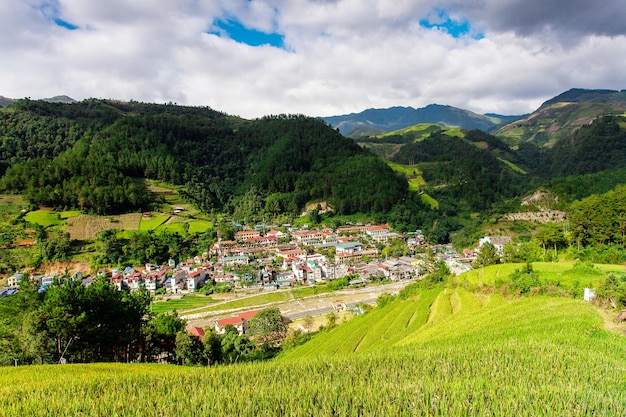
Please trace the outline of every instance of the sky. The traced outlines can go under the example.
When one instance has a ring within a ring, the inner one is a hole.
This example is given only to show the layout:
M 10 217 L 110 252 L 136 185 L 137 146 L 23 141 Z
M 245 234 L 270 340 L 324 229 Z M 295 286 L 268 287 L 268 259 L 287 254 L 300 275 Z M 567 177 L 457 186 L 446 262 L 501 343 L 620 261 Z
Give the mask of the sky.
M 29 97 L 35 99 L 65 94 L 75 99 L 98 98 L 203 106 L 247 118 L 286 113 L 325 117 L 394 106 L 423 107 L 432 103 L 450 105 L 479 113 L 520 114 L 534 111 L 541 103 L 571 88 L 626 89 L 626 0 L 140 0 L 1 0 L 0 5 L 0 95 L 13 98 Z

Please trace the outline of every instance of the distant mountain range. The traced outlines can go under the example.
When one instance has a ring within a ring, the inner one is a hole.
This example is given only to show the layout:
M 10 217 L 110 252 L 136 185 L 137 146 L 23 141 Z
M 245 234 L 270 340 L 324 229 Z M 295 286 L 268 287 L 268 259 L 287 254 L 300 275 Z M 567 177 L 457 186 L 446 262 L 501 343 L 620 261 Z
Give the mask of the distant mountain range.
M 611 114 L 620 115 L 626 113 L 626 90 L 619 91 L 602 89 L 592 90 L 573 88 L 547 101 L 531 114 L 507 116 L 489 113 L 483 115 L 455 107 L 435 104 L 416 109 L 411 107 L 394 107 L 383 109 L 369 109 L 362 112 L 336 116 L 322 117 L 322 119 L 345 135 L 354 139 L 379 135 L 425 123 L 436 124 L 445 127 L 457 127 L 468 130 L 477 129 L 497 135 L 513 145 L 523 142 L 530 142 L 539 146 L 552 146 L 559 139 L 571 135 L 574 131 L 601 116 Z
M 43 101 L 53 103 L 73 103 L 77 101 L 65 95 L 59 95 L 53 97 L 41 99 Z M 17 101 L 17 99 L 8 98 L 0 95 L 0 107 L 5 107 Z
M 520 115 L 508 116 L 493 114 L 482 115 L 466 110 L 446 105 L 432 104 L 422 108 L 402 107 L 393 107 L 385 109 L 369 109 L 359 113 L 354 113 L 346 115 L 322 117 L 325 122 L 338 129 L 344 135 L 353 138 L 378 135 L 384 133 L 423 123 L 431 123 L 446 127 L 460 127 L 466 129 L 477 129 L 489 132 L 505 124 L 524 117 Z

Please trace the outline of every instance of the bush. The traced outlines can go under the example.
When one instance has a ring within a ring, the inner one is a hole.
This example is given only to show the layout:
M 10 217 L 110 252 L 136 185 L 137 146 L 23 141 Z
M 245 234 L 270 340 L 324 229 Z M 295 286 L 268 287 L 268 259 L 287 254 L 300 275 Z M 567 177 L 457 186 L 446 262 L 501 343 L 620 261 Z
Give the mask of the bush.
M 534 271 L 532 264 L 528 263 L 521 269 L 515 270 L 513 274 L 511 274 L 511 279 L 510 290 L 518 294 L 530 294 L 532 290 L 533 295 L 538 295 L 538 291 L 541 292 L 541 281 L 538 275 Z

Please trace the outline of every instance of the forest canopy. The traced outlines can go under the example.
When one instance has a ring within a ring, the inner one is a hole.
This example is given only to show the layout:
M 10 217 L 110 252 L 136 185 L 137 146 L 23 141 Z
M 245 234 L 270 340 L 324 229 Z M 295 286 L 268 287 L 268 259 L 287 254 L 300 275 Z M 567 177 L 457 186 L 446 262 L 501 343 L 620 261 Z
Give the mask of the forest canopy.
M 69 104 L 21 100 L 0 112 L 0 173 L 4 174 L 0 182 L 0 192 L 24 194 L 32 205 L 67 209 L 72 208 L 96 214 L 110 214 L 148 209 L 155 200 L 137 179 L 148 178 L 181 186 L 181 195 L 204 211 L 232 209 L 253 189 L 260 208 L 295 214 L 311 201 L 327 201 L 338 214 L 369 213 L 386 213 L 409 195 L 406 180 L 394 172 L 383 162 L 318 119 L 297 115 L 272 116 L 250 121 L 234 118 L 208 108 L 92 100 Z

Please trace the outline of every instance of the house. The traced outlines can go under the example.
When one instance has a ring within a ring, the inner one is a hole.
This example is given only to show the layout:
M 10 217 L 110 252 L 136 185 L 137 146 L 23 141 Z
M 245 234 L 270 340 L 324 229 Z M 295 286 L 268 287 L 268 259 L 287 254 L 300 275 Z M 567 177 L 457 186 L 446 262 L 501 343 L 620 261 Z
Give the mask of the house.
M 199 327 L 192 327 L 186 332 L 189 334 L 193 336 L 199 337 L 200 339 L 204 339 L 205 335 L 203 328 Z
M 338 243 L 336 246 L 335 264 L 343 264 L 351 262 L 361 262 L 364 257 L 374 258 L 378 256 L 378 249 L 364 249 L 361 243 L 357 241 L 357 242 Z
M 286 250 L 278 251 L 276 252 L 276 256 L 280 256 L 284 259 L 292 257 L 303 259 L 306 258 L 307 254 L 305 250 L 301 249 L 292 249 L 290 250 Z
M 221 283 L 234 282 L 234 278 L 233 274 L 224 274 L 222 275 L 215 275 L 214 277 L 214 281 L 217 283 Z
M 16 288 L 21 282 L 23 277 L 22 273 L 18 271 L 8 278 L 8 283 L 7 283 L 10 288 Z
M 187 289 L 191 292 L 193 292 L 200 287 L 199 286 L 205 282 L 206 278 L 206 271 L 202 269 L 198 269 L 194 271 L 187 274 Z
M 479 249 L 486 243 L 491 243 L 495 248 L 498 254 L 502 254 L 505 245 L 511 241 L 511 238 L 507 236 L 485 236 L 479 240 Z
M 225 257 L 223 258 L 223 262 L 224 266 L 241 265 L 248 265 L 249 263 L 249 257 L 246 255 L 240 255 L 238 256 L 233 256 Z
M 413 278 L 415 276 L 419 275 L 419 266 L 416 267 L 409 264 L 403 262 L 390 260 L 387 260 L 377 265 L 379 270 L 385 277 L 394 281 L 409 279 Z
M 260 237 L 260 232 L 256 230 L 246 230 L 244 231 L 239 231 L 235 233 L 235 240 L 238 242 L 244 241 L 250 238 L 253 238 Z
M 397 233 L 389 231 L 389 227 L 386 225 L 379 226 L 371 226 L 366 230 L 366 234 L 371 237 L 374 241 L 378 243 L 387 244 L 391 240 L 399 236 Z
M 242 335 L 246 333 L 249 327 L 249 321 L 257 314 L 256 310 L 251 312 L 241 313 L 234 317 L 218 320 L 215 323 L 215 330 L 217 334 L 224 334 L 225 332 L 226 326 L 233 326 L 237 330 L 240 335 Z
M 309 246 L 309 245 L 313 245 L 321 243 L 324 237 L 324 236 L 320 231 L 316 230 L 312 230 L 308 231 L 298 231 L 292 235 L 298 243 Z
M 270 230 L 266 235 L 266 237 L 276 238 L 277 239 L 281 239 L 285 237 L 285 233 L 282 232 L 278 230 Z

